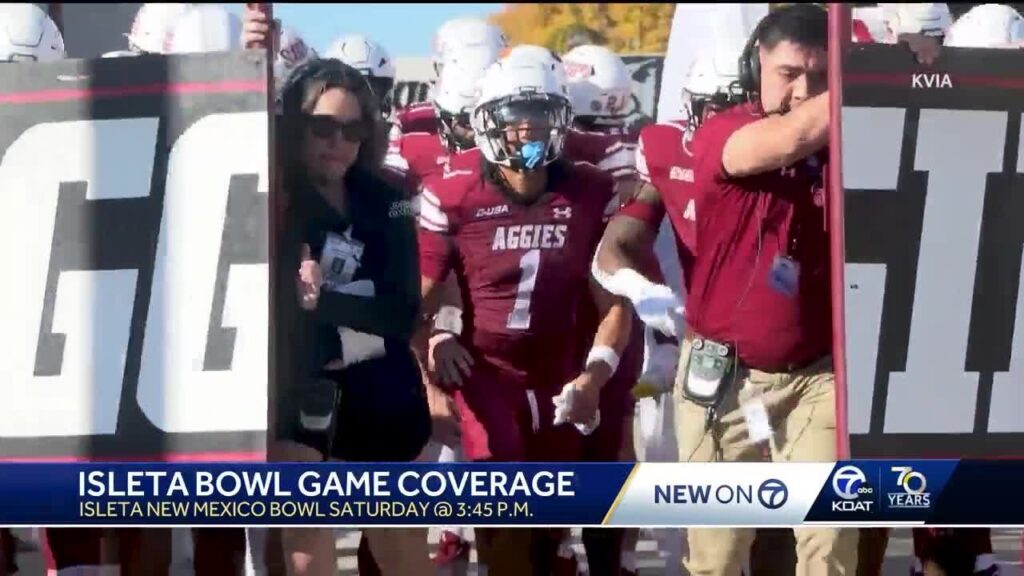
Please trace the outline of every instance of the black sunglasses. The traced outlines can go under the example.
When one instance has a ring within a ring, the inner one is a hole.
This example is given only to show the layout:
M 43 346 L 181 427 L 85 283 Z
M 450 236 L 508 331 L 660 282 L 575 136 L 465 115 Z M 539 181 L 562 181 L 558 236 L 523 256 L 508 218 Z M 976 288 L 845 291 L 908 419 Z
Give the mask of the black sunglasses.
M 369 134 L 369 126 L 362 120 L 340 121 L 331 116 L 323 115 L 307 115 L 305 119 L 306 125 L 314 136 L 321 139 L 326 139 L 340 133 L 344 139 L 350 142 L 362 142 Z

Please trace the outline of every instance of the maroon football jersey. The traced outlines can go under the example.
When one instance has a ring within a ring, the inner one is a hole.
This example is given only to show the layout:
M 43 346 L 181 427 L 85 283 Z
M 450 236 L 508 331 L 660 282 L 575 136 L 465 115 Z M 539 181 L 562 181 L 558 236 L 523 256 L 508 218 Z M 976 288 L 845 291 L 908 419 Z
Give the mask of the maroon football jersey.
M 474 147 L 463 151 L 454 153 L 449 157 L 448 166 L 448 171 L 479 171 L 483 159 L 483 155 L 479 148 Z
M 640 132 L 636 166 L 638 176 L 641 180 L 651 183 L 659 192 L 664 210 L 667 214 L 676 236 L 676 245 L 684 283 L 689 279 L 691 266 L 697 249 L 696 222 L 697 209 L 694 188 L 693 157 L 687 141 L 686 123 L 679 120 L 645 126 Z M 660 225 L 661 217 L 651 223 L 656 227 Z
M 442 144 L 437 135 L 421 132 L 405 133 L 391 141 L 385 161 L 387 167 L 405 174 L 409 186 L 416 190 L 423 181 L 433 176 L 438 175 L 445 171 L 449 156 L 449 152 Z
M 417 102 L 409 105 L 398 110 L 394 116 L 394 127 L 403 134 L 418 132 L 428 133 L 436 136 L 438 131 L 436 110 L 431 102 Z
M 568 159 L 577 162 L 587 162 L 610 174 L 617 179 L 629 177 L 635 174 L 635 163 L 636 137 L 625 133 L 606 133 L 569 129 L 566 133 L 564 141 L 563 155 Z
M 422 190 L 420 209 L 420 246 L 421 274 L 438 281 L 454 269 L 466 293 L 467 339 L 479 355 L 521 376 L 525 385 L 560 386 L 582 368 L 571 361 L 574 339 L 566 337 L 573 329 L 577 306 L 582 298 L 588 298 L 590 258 L 601 235 L 604 210 L 614 192 L 614 182 L 608 175 L 584 163 L 566 163 L 552 170 L 549 192 L 530 206 L 518 205 L 477 171 L 453 171 L 428 183 Z

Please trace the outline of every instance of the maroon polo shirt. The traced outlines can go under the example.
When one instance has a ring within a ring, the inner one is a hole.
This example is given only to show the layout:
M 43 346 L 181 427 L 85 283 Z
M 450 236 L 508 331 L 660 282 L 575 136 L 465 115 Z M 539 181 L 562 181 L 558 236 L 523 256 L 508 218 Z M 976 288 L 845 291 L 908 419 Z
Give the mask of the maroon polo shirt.
M 750 367 L 770 372 L 788 371 L 830 354 L 832 344 L 829 245 L 824 213 L 825 151 L 788 167 L 746 177 L 730 177 L 722 166 L 722 154 L 728 138 L 743 126 L 763 118 L 758 109 L 750 103 L 713 116 L 696 132 L 692 145 L 695 158 L 695 196 L 701 208 L 697 216 L 697 233 L 701 251 L 693 266 L 691 288 L 687 301 L 687 321 L 695 334 L 735 345 L 740 360 Z

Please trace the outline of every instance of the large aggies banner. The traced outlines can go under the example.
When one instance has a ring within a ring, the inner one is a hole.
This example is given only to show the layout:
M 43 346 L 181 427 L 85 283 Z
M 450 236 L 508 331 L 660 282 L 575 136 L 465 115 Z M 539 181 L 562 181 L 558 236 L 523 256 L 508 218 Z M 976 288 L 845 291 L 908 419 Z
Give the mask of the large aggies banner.
M 267 417 L 268 300 L 267 229 L 268 114 L 263 55 L 248 54 L 129 58 L 18 65 L 0 77 L 0 266 L 8 278 L 0 306 L 0 458 L 188 458 L 249 459 L 262 457 Z
M 845 268 L 847 372 L 851 450 L 853 457 L 1024 457 L 1024 297 L 1021 280 L 1021 261 L 1024 242 L 1024 149 L 1021 138 L 1024 86 L 1024 58 L 1012 51 L 947 49 L 934 68 L 917 67 L 904 47 L 854 44 L 844 64 L 843 159 L 845 198 L 846 261 Z

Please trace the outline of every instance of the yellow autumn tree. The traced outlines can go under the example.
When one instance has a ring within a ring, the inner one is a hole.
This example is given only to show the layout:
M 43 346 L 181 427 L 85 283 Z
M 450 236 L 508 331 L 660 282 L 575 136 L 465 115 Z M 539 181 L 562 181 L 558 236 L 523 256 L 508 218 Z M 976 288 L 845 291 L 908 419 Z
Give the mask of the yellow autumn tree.
M 590 37 L 621 54 L 636 53 L 662 53 L 666 50 L 675 4 L 638 3 L 634 4 L 582 4 L 556 3 L 532 4 L 506 4 L 502 11 L 492 16 L 491 21 L 501 27 L 512 44 L 533 44 L 545 46 L 559 53 L 564 53 L 572 42 L 582 37 Z

